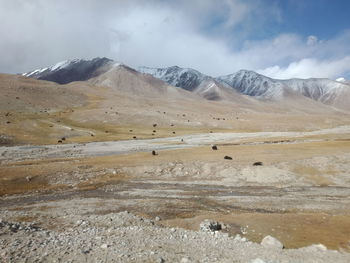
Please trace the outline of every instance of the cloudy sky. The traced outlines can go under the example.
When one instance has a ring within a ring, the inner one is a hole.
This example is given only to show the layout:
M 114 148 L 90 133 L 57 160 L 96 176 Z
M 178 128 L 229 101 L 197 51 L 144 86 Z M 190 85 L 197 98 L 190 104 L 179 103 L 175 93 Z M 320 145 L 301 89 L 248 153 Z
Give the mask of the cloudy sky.
M 291 78 L 326 77 L 335 79 L 342 76 L 350 79 L 350 0 L 344 0 L 58 0 L 0 0 L 0 73 L 19 73 L 51 65 L 63 60 L 78 58 L 108 57 L 134 67 L 141 66 L 162 67 L 175 65 L 194 68 L 204 73 L 214 76 L 224 75 L 243 69 L 254 70 L 274 78 Z

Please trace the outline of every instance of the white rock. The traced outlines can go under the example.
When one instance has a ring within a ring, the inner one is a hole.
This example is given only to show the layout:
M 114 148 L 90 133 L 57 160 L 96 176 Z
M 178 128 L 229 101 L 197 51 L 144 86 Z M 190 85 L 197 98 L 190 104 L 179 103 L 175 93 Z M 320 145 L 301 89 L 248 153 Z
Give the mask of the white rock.
M 314 244 L 312 245 L 311 245 L 305 248 L 309 249 L 307 250 L 320 251 L 327 251 L 327 247 L 322 244 Z
M 242 239 L 240 235 L 238 234 L 234 237 L 234 241 L 241 241 Z
M 259 258 L 257 258 L 253 260 L 252 259 L 251 263 L 267 263 L 265 261 Z
M 103 249 L 107 249 L 108 247 L 108 245 L 106 244 L 102 244 L 100 247 Z
M 183 257 L 180 262 L 183 263 L 188 263 L 192 262 L 190 258 L 186 257 Z
M 282 249 L 284 247 L 282 243 L 277 239 L 273 237 L 268 235 L 269 236 L 264 237 L 262 241 L 261 240 L 261 245 L 265 247 L 271 247 L 278 248 Z

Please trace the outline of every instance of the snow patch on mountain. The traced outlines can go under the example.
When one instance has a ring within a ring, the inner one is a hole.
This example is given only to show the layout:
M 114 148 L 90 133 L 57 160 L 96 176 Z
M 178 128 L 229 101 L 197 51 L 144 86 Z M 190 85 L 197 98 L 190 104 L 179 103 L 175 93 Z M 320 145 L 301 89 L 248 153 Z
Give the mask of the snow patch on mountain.
M 328 79 L 319 79 L 315 78 L 309 79 L 294 79 L 284 80 L 272 79 L 252 71 L 242 70 L 234 74 L 218 77 L 217 80 L 227 84 L 241 93 L 259 98 L 276 99 L 280 99 L 287 93 L 292 91 L 293 92 L 312 99 L 316 101 L 320 101 L 326 103 L 335 99 L 344 89 L 349 88 L 349 86 L 339 82 Z
M 276 99 L 282 97 L 284 92 L 284 85 L 278 81 L 264 76 L 252 71 L 245 70 L 241 70 L 237 72 L 237 73 L 219 77 L 217 79 L 218 81 L 226 84 L 235 89 L 239 92 L 246 95 L 258 97 L 268 98 L 272 98 Z
M 181 68 L 177 66 L 174 66 L 165 68 L 160 68 L 138 67 L 138 71 L 145 74 L 149 74 L 166 82 L 170 85 L 177 87 L 180 87 L 186 90 L 191 91 L 195 90 L 199 86 L 201 82 L 210 77 L 207 76 L 193 69 L 185 68 Z
M 36 78 L 36 79 L 53 81 L 61 84 L 65 84 L 74 81 L 79 81 L 86 80 L 97 75 L 102 72 L 106 72 L 107 68 L 114 66 L 112 65 L 117 63 L 107 58 L 95 58 L 91 60 L 76 59 L 72 60 L 68 60 L 62 61 L 50 67 L 39 69 L 34 70 L 30 72 L 21 74 L 26 77 Z

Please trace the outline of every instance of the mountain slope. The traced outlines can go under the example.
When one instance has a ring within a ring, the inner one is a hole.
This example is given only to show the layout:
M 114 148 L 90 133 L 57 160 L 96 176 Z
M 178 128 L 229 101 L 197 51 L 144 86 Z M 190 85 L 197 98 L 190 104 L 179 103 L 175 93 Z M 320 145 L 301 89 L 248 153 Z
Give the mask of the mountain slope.
M 63 61 L 56 64 L 50 67 L 34 70 L 34 71 L 22 74 L 24 76 L 33 78 L 41 80 L 46 80 L 55 82 L 61 84 L 66 84 L 75 81 L 82 81 L 87 80 L 102 73 L 107 71 L 115 62 L 107 58 L 95 58 L 91 60 L 85 60 L 79 59 Z
M 276 80 L 269 78 L 251 71 L 243 70 L 237 71 L 237 73 L 219 77 L 215 78 L 222 83 L 224 83 L 235 89 L 239 92 L 243 94 L 256 97 L 273 98 L 282 98 L 283 94 L 284 85 Z
M 161 97 L 178 98 L 180 97 L 184 99 L 190 97 L 196 97 L 192 93 L 182 89 L 175 87 L 171 86 L 167 84 L 161 80 L 150 75 L 143 74 L 127 66 L 120 64 L 115 64 L 106 72 L 100 75 L 89 80 L 93 85 L 102 86 L 108 87 L 117 92 L 125 94 L 131 96 L 156 98 Z
M 170 85 L 184 89 L 192 92 L 208 100 L 228 100 L 232 102 L 243 104 L 250 104 L 249 98 L 246 98 L 234 90 L 228 85 L 224 83 L 222 83 L 211 77 L 203 74 L 193 69 L 187 68 L 181 68 L 177 66 L 173 66 L 166 68 L 159 68 L 139 67 L 138 70 L 143 73 L 151 75 L 164 81 Z
M 177 66 L 173 66 L 166 68 L 159 68 L 139 67 L 138 70 L 143 73 L 149 74 L 166 82 L 171 85 L 176 87 L 180 87 L 186 90 L 191 91 L 195 90 L 203 81 L 210 79 L 210 77 L 203 74 L 195 70 L 186 68 L 181 68 Z
M 345 82 L 329 80 L 330 79 L 301 79 L 279 80 L 267 77 L 252 71 L 245 70 L 241 70 L 236 73 L 216 78 L 211 77 L 193 69 L 187 68 L 181 68 L 177 66 L 162 68 L 139 67 L 137 71 L 107 58 L 96 58 L 91 60 L 74 60 L 61 62 L 51 67 L 37 70 L 23 74 L 23 76 L 44 80 L 49 80 L 57 83 L 64 84 L 76 81 L 80 81 L 91 80 L 93 84 L 113 87 L 120 92 L 143 96 L 156 96 L 170 92 L 167 96 L 180 93 L 180 89 L 173 89 L 167 86 L 179 87 L 183 91 L 188 91 L 208 100 L 223 100 L 242 105 L 250 105 L 255 98 L 260 100 L 269 101 L 282 102 L 286 105 L 287 100 L 300 100 L 290 105 L 309 103 L 308 99 L 350 111 L 350 85 Z M 126 81 L 126 75 L 135 77 L 135 79 L 130 78 Z M 191 96 L 188 92 L 186 96 Z
M 319 79 L 315 78 L 309 79 L 296 79 L 282 80 L 272 79 L 252 71 L 242 70 L 234 74 L 218 77 L 217 80 L 228 85 L 241 93 L 251 96 L 267 99 L 282 100 L 292 93 L 296 95 L 300 95 L 325 104 L 330 105 L 344 109 L 349 110 L 350 106 L 336 103 L 341 97 L 345 96 L 349 100 L 350 85 L 328 79 Z

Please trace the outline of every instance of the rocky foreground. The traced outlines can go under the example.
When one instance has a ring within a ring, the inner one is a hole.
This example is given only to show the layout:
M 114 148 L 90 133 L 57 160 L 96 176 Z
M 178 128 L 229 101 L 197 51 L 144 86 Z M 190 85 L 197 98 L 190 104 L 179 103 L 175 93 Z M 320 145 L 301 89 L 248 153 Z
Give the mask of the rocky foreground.
M 256 263 L 271 262 L 350 262 L 350 254 L 343 252 L 329 250 L 324 246 L 320 244 L 298 249 L 283 249 L 283 244 L 273 237 L 266 236 L 259 245 L 239 236 L 232 237 L 222 231 L 225 226 L 215 222 L 205 221 L 201 224 L 199 231 L 190 231 L 178 228 L 170 228 L 162 226 L 159 216 L 152 220 L 142 218 L 126 212 L 103 215 L 89 215 L 79 219 L 73 215 L 64 216 L 64 221 L 70 223 L 70 227 L 63 227 L 58 230 L 51 230 L 42 228 L 34 223 L 17 223 L 0 220 L 0 262 L 7 262 L 252 262 Z

